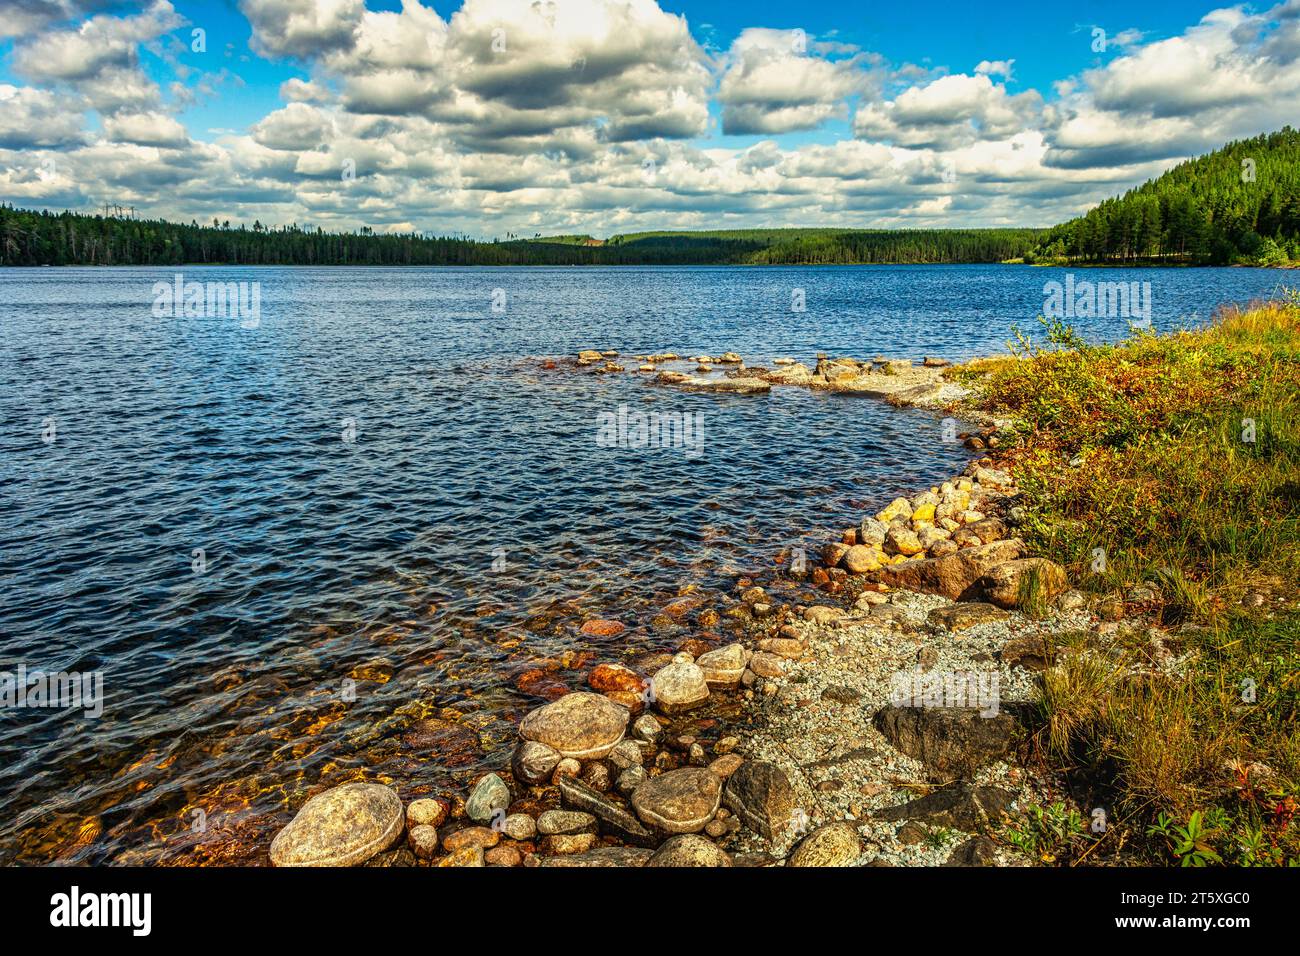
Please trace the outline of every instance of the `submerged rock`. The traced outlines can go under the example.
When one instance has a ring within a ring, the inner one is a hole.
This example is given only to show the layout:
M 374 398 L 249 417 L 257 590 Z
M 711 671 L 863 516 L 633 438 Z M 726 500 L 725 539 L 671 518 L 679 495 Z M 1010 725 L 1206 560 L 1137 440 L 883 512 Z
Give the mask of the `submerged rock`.
M 559 752 L 563 757 L 586 760 L 604 757 L 623 738 L 630 716 L 628 709 L 599 694 L 576 691 L 529 713 L 520 724 L 519 731 L 521 737 L 544 744 Z
M 317 866 L 330 867 L 359 865 L 391 846 L 404 830 L 404 814 L 401 801 L 394 790 L 384 785 L 369 783 L 352 783 L 333 788 L 308 800 L 293 819 L 272 841 L 270 852 L 271 863 L 276 866 Z

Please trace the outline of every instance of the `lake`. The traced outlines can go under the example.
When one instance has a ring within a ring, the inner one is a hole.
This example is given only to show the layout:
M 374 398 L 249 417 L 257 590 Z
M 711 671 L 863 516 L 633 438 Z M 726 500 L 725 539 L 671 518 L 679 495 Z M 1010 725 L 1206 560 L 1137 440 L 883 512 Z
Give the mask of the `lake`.
M 817 547 L 863 511 L 961 470 L 969 453 L 940 439 L 938 415 L 861 398 L 776 388 L 770 396 L 702 395 L 649 387 L 634 374 L 602 376 L 546 368 L 542 360 L 587 348 L 716 355 L 732 349 L 759 366 L 785 355 L 812 364 L 816 354 L 959 359 L 1003 350 L 1014 323 L 1035 333 L 1048 281 L 1065 281 L 1065 270 L 1004 266 L 798 268 L 53 268 L 0 270 L 0 669 L 101 675 L 102 715 L 80 709 L 0 708 L 0 862 L 263 862 L 269 839 L 313 787 L 362 777 L 392 782 L 405 797 L 465 782 L 507 762 L 516 719 L 561 687 L 576 688 L 590 664 L 678 648 L 685 637 L 722 638 L 691 619 L 664 613 L 682 594 L 721 608 L 738 575 L 772 567 L 784 548 Z M 1151 323 L 1158 332 L 1205 321 L 1216 304 L 1271 296 L 1286 276 L 1260 269 L 1075 269 L 1074 281 L 1151 282 Z M 621 407 L 701 416 L 705 452 L 599 444 L 596 419 Z M 257 317 L 178 317 L 155 306 L 179 270 L 187 282 L 258 283 Z M 1084 337 L 1111 341 L 1129 334 L 1128 318 L 1074 319 Z M 577 625 L 596 615 L 628 626 L 616 639 L 580 634 Z M 411 721 L 433 729 L 413 739 Z

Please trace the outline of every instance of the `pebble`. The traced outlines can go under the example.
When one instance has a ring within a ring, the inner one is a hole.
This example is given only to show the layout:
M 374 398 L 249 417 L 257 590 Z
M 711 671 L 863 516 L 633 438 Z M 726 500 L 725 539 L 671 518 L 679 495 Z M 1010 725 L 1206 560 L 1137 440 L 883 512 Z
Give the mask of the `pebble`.
M 504 811 L 511 803 L 511 794 L 505 782 L 495 773 L 490 773 L 479 780 L 472 790 L 465 806 L 466 813 L 475 823 L 486 824 L 492 820 L 499 810 Z
M 448 806 L 446 802 L 430 798 L 422 798 L 412 801 L 407 807 L 407 824 L 408 828 L 424 825 L 435 827 L 441 826 L 447 818 L 448 812 Z
M 532 839 L 537 833 L 536 823 L 532 817 L 523 813 L 517 813 L 506 816 L 501 825 L 501 832 L 512 840 L 521 841 Z
M 537 832 L 543 835 L 565 835 L 581 833 L 594 832 L 597 824 L 596 817 L 592 814 L 578 811 L 548 810 L 539 815 L 536 824 Z
M 432 859 L 437 853 L 439 842 L 439 836 L 436 827 L 424 824 L 412 827 L 408 832 L 408 842 L 412 851 L 417 858 L 425 860 Z

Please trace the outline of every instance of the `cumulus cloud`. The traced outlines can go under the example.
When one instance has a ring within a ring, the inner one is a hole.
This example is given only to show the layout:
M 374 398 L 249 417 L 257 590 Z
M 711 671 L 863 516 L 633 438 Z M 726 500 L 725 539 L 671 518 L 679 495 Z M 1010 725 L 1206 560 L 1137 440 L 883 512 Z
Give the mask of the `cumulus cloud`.
M 923 86 L 912 86 L 892 100 L 867 104 L 854 117 L 854 132 L 861 138 L 887 141 L 898 145 L 932 148 L 951 148 L 982 140 L 1000 139 L 1035 125 L 1043 103 L 1041 95 L 1033 90 L 1014 95 L 1007 92 L 1005 84 L 993 83 L 988 73 L 945 75 Z
M 50 148 L 54 149 L 82 145 L 89 140 L 83 128 L 84 117 L 76 105 L 50 92 L 0 83 L 0 147 L 12 149 Z
M 1178 34 L 1151 43 L 1131 30 L 1110 39 L 1109 58 L 1044 90 L 1010 91 L 1016 62 L 995 48 L 968 73 L 949 73 L 946 64 L 891 65 L 881 53 L 785 30 L 746 28 L 725 48 L 700 46 L 686 21 L 650 0 L 469 0 L 445 15 L 419 0 L 403 0 L 397 10 L 368 10 L 362 0 L 238 0 L 251 28 L 251 53 L 276 62 L 279 103 L 226 129 L 189 131 L 180 120 L 183 108 L 233 92 L 238 71 L 192 75 L 173 34 L 185 21 L 166 0 L 129 5 L 109 0 L 33 0 L 9 24 L 12 73 L 27 85 L 0 84 L 0 194 L 19 203 L 84 208 L 110 197 L 167 218 L 305 223 L 396 231 L 418 228 L 486 235 L 759 225 L 936 226 L 1052 223 L 1156 174 L 1182 158 L 1289 122 L 1300 86 L 1300 0 L 1257 13 L 1243 6 L 1214 11 Z M 148 74 L 141 66 L 141 50 L 156 54 Z M 836 122 L 850 120 L 852 136 L 840 135 Z M 815 141 L 791 134 L 820 129 Z
M 778 30 L 751 28 L 741 32 L 726 55 L 717 97 L 722 106 L 723 133 L 734 134 L 775 134 L 816 128 L 831 118 L 847 117 L 847 98 L 864 90 L 869 83 L 862 55 L 833 60 L 822 53 L 844 49 L 838 45 L 810 45 L 802 30 Z
M 1211 12 L 1179 36 L 1131 47 L 1102 67 L 1085 72 L 1078 81 L 1062 89 L 1063 97 L 1050 128 L 1051 149 L 1046 162 L 1061 169 L 1116 165 L 1191 155 L 1220 145 L 1225 141 L 1272 130 L 1295 121 L 1294 104 L 1300 96 L 1300 2 L 1289 0 L 1259 15 L 1239 6 Z

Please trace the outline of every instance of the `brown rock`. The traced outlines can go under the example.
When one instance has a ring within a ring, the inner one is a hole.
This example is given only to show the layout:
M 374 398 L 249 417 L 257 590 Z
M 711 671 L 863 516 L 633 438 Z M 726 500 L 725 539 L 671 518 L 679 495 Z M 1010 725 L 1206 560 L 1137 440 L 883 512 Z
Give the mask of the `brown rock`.
M 669 833 L 687 833 L 700 831 L 716 813 L 721 801 L 722 780 L 707 768 L 688 767 L 671 771 L 649 779 L 632 793 L 631 803 L 638 816 L 647 824 Z
M 876 579 L 890 587 L 939 594 L 954 600 L 966 595 L 977 593 L 975 582 L 994 567 L 1019 557 L 1025 547 L 1020 539 L 1012 538 L 958 551 L 945 556 L 903 562 L 883 568 L 876 573 Z
M 1033 557 L 999 563 L 984 574 L 977 584 L 988 601 L 1002 608 L 1013 609 L 1019 607 L 1022 588 L 1026 586 L 1031 574 L 1037 573 L 1040 595 L 1044 602 L 1050 601 L 1067 588 L 1066 572 L 1060 565 L 1045 558 Z

